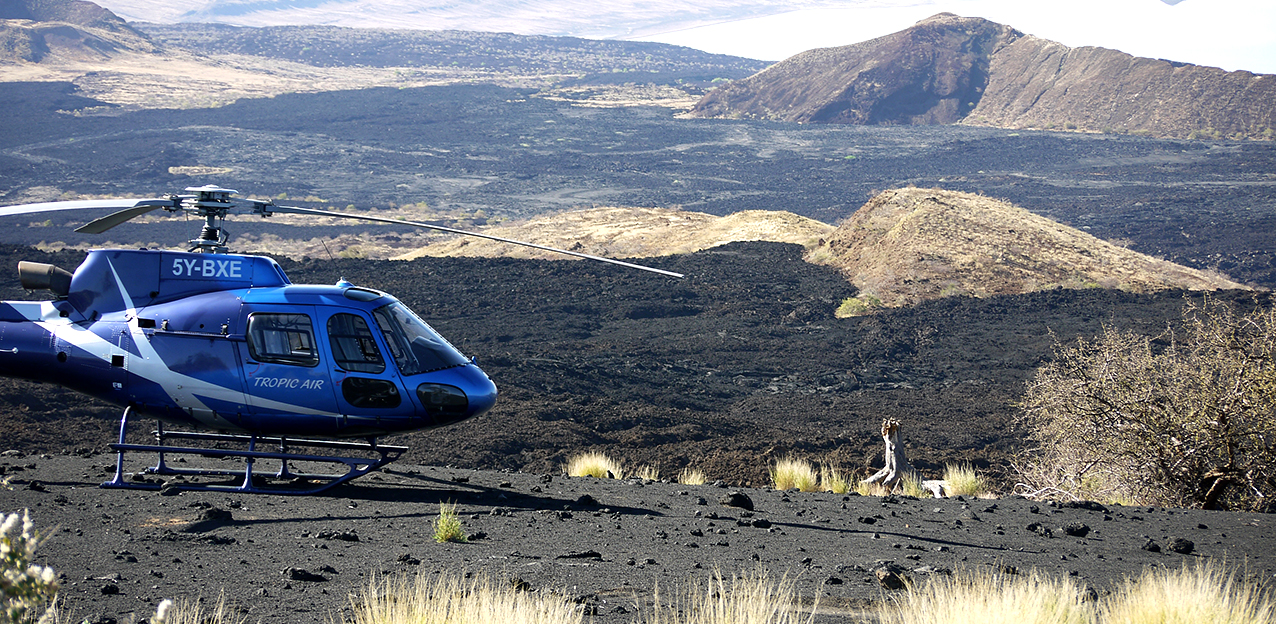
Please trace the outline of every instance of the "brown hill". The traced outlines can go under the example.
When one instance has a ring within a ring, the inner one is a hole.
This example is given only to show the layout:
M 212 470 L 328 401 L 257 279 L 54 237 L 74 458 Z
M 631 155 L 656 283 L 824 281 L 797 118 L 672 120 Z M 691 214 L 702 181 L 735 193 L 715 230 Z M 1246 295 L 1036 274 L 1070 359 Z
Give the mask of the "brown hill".
M 867 307 L 878 304 L 897 307 L 950 295 L 982 296 L 1023 293 L 1060 288 L 1102 288 L 1141 292 L 1171 289 L 1210 290 L 1246 288 L 1221 276 L 1160 260 L 1119 247 L 1008 203 L 979 195 L 934 189 L 904 188 L 879 194 L 838 227 L 819 257 L 821 263 L 837 266 L 860 290 L 859 300 Z
M 707 93 L 691 112 L 693 116 L 773 119 L 817 123 L 880 124 L 943 124 L 960 122 L 1013 128 L 1028 127 L 1145 134 L 1168 137 L 1198 136 L 1271 139 L 1276 128 L 1276 77 L 1135 57 L 1118 51 L 1095 47 L 1071 48 L 987 20 L 942 13 L 897 33 L 849 46 L 813 50 L 794 56 L 751 77 Z
M 49 57 L 78 60 L 102 59 L 122 51 L 152 52 L 156 48 L 149 38 L 132 28 L 112 12 L 94 3 L 81 0 L 0 0 L 0 62 L 40 62 Z
M 523 222 L 485 229 L 486 234 L 607 257 L 645 257 L 689 253 L 731 242 L 746 241 L 795 242 L 810 248 L 833 233 L 833 226 L 787 212 L 744 211 L 721 217 L 701 213 L 658 208 L 603 207 L 548 215 Z M 431 244 L 397 258 L 410 259 L 427 256 L 512 257 L 562 259 L 563 255 L 481 239 L 458 238 Z

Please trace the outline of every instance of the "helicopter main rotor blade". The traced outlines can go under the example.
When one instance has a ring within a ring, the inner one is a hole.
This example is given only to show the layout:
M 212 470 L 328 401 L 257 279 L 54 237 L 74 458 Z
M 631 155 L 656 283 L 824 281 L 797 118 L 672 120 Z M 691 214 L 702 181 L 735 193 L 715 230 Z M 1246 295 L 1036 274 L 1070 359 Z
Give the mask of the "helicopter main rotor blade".
M 141 200 L 134 206 L 97 219 L 79 227 L 75 231 L 81 233 L 99 234 L 141 215 L 163 207 L 169 207 L 174 206 L 176 202 L 172 200 Z
M 92 209 L 125 209 L 117 214 L 145 206 L 145 212 L 166 206 L 171 206 L 175 204 L 174 200 L 167 198 L 149 198 L 145 199 L 127 199 L 83 200 L 52 202 L 25 204 L 0 207 L 0 217 L 56 211 Z M 96 231 L 82 229 L 89 227 L 91 223 L 76 231 L 84 231 L 96 233 Z M 98 220 L 108 219 L 116 215 L 111 215 Z
M 681 279 L 683 274 L 608 258 L 540 245 L 533 243 L 462 230 L 426 223 L 371 216 L 352 215 L 323 210 L 276 205 L 262 202 L 258 206 L 258 211 L 266 216 L 272 213 L 320 215 L 401 225 L 407 225 L 462 235 L 471 236 L 553 252 L 627 267 L 656 273 Z

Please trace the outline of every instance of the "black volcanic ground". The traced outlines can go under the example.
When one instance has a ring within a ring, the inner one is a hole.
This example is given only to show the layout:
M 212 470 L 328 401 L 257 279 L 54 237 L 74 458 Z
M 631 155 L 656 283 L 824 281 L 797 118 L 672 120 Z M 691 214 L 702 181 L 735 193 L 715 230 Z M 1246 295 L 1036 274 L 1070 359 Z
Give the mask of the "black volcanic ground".
M 762 563 L 774 571 L 801 570 L 804 595 L 826 592 L 846 609 L 879 595 L 863 578 L 882 559 L 917 568 L 1002 562 L 1079 575 L 1096 586 L 1152 563 L 1175 564 L 1181 557 L 1143 551 L 1145 541 L 1187 536 L 1210 558 L 1244 552 L 1252 573 L 1271 577 L 1271 535 L 1264 516 L 1160 510 L 1057 510 L 1027 502 L 898 502 L 762 491 L 768 462 L 792 453 L 858 470 L 881 460 L 877 426 L 884 417 L 901 419 L 913 463 L 932 474 L 948 461 L 972 461 L 1009 488 L 1008 458 L 1023 445 L 1012 426 L 1015 400 L 1054 342 L 1095 335 L 1107 324 L 1155 335 L 1180 314 L 1183 294 L 1138 295 L 1094 290 L 941 301 L 861 318 L 836 320 L 832 311 L 854 288 L 831 270 L 804 264 L 794 246 L 748 243 L 649 262 L 688 274 L 682 281 L 586 263 L 487 259 L 424 259 L 412 262 L 281 261 L 295 282 L 332 283 L 341 277 L 398 295 L 482 366 L 503 391 L 492 413 L 455 427 L 403 437 L 412 450 L 395 473 L 310 500 L 194 494 L 175 497 L 97 490 L 113 457 L 99 453 L 115 436 L 119 411 L 47 386 L 0 380 L 0 439 L 21 454 L 5 458 L 7 508 L 31 507 L 38 523 L 62 526 L 47 548 L 52 565 L 64 572 L 69 605 L 99 622 L 124 621 L 164 597 L 227 589 L 255 621 L 326 620 L 374 570 L 479 569 L 528 580 L 535 589 L 565 586 L 613 621 L 629 621 L 636 593 L 718 566 L 731 573 Z M 338 206 L 418 202 L 514 218 L 589 203 L 684 207 L 719 214 L 754 208 L 789 210 L 830 222 L 845 218 L 877 190 L 911 184 L 983 192 L 1143 251 L 1275 287 L 1276 147 L 1269 143 L 1204 142 L 965 128 L 832 128 L 736 121 L 677 120 L 666 109 L 585 109 L 528 97 L 528 92 L 487 87 L 393 90 L 288 96 L 208 110 L 68 114 L 92 104 L 55 85 L 7 85 L 0 95 L 7 121 L 0 139 L 0 204 L 25 191 L 154 195 L 212 181 L 256 197 L 317 195 Z M 556 477 L 569 454 L 602 449 L 632 465 L 654 464 L 670 475 L 690 465 L 749 493 L 760 507 L 753 518 L 717 505 L 722 489 L 566 480 Z M 0 269 L 25 258 L 74 268 L 81 253 L 42 254 L 23 246 L 42 241 L 79 241 L 54 214 L 49 227 L 30 227 L 31 218 L 0 220 Z M 428 541 L 428 522 L 447 499 L 461 503 L 468 528 L 491 536 L 470 546 L 439 547 Z M 193 235 L 190 223 L 121 226 L 111 238 L 178 245 Z M 170 175 L 168 166 L 229 166 L 233 173 L 214 179 Z M 12 268 L 0 272 L 0 298 L 26 298 Z M 289 582 L 282 573 L 291 566 L 326 575 L 325 583 Z M 1090 538 L 1060 537 L 1064 520 L 1099 527 Z M 318 540 L 318 532 L 357 530 L 360 542 Z M 287 236 L 296 229 L 264 223 L 250 227 Z M 1220 295 L 1247 306 L 1249 293 Z M 601 504 L 578 504 L 586 492 Z

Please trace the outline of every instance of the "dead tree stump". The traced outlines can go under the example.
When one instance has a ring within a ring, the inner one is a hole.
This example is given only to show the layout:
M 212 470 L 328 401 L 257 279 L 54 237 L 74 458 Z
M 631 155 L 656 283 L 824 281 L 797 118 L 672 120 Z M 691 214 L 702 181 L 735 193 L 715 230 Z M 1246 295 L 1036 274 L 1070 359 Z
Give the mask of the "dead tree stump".
M 913 471 L 905 455 L 904 447 L 900 442 L 900 423 L 892 418 L 882 421 L 881 434 L 886 446 L 883 468 L 864 481 L 869 484 L 878 483 L 888 491 L 892 491 L 905 474 Z
M 882 437 L 886 446 L 884 460 L 885 466 L 876 473 L 865 480 L 868 484 L 878 483 L 888 491 L 894 491 L 904 477 L 908 475 L 918 480 L 923 488 L 929 491 L 937 498 L 944 497 L 943 491 L 945 487 L 945 482 L 936 480 L 921 480 L 908 462 L 901 439 L 900 422 L 894 419 L 887 419 L 882 422 L 881 429 Z

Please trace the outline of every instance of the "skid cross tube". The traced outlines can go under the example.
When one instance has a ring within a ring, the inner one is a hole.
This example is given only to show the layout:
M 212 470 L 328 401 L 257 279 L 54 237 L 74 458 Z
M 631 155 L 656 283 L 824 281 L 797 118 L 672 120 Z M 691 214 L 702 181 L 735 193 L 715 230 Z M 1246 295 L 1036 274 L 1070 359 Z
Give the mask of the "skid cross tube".
M 398 459 L 409 447 L 378 444 L 375 438 L 368 438 L 366 442 L 306 439 L 233 434 L 166 431 L 161 423 L 155 431 L 156 444 L 131 444 L 126 442 L 126 430 L 132 407 L 126 408 L 121 419 L 119 441 L 109 446 L 117 452 L 116 472 L 113 479 L 100 485 L 105 488 L 157 490 L 202 491 L 301 495 L 318 493 L 374 471 Z M 156 464 L 136 474 L 178 477 L 162 483 L 125 479 L 124 455 L 129 452 L 154 452 L 159 456 Z M 166 455 L 193 455 L 212 458 L 240 458 L 244 460 L 244 469 L 238 470 L 173 467 L 166 460 Z M 328 474 L 293 472 L 289 467 L 289 461 L 301 461 L 340 464 L 346 467 L 345 474 Z M 194 446 L 174 446 L 168 440 L 184 440 L 226 445 L 246 445 L 248 450 Z M 280 471 L 267 475 L 254 474 L 254 463 L 259 460 L 279 460 Z M 295 448 L 329 449 L 337 452 L 348 451 L 373 455 L 377 457 L 350 457 L 333 454 L 296 453 Z M 239 482 L 222 484 L 186 481 L 184 477 L 223 477 Z M 258 451 L 258 443 L 277 446 L 278 451 Z M 271 481 L 281 481 L 285 483 L 272 486 Z

